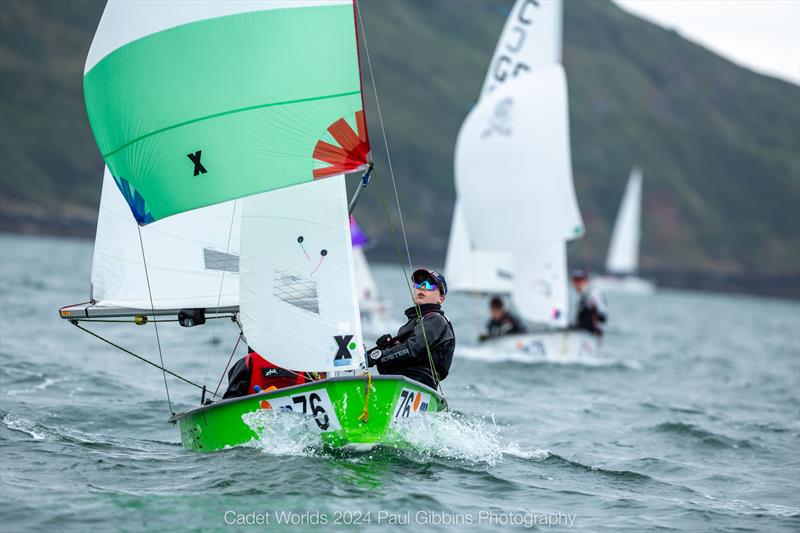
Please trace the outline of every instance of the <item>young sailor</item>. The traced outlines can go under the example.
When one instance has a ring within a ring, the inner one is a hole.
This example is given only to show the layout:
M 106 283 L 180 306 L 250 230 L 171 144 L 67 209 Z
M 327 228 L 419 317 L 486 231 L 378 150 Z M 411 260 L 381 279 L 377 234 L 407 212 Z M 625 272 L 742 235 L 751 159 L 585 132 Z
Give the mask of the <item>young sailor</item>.
M 436 271 L 428 269 L 418 269 L 412 274 L 414 303 L 418 304 L 409 308 L 404 312 L 409 321 L 400 328 L 395 336 L 386 334 L 376 341 L 376 348 L 369 353 L 368 361 L 370 366 L 376 365 L 380 374 L 402 375 L 436 389 L 438 383 L 447 377 L 452 361 L 455 345 L 455 337 L 452 325 L 445 316 L 441 306 L 445 299 L 447 288 L 444 276 Z M 417 305 L 422 318 L 418 317 Z
M 244 396 L 269 389 L 271 387 L 278 389 L 291 386 L 303 384 L 310 380 L 305 373 L 296 372 L 276 366 L 248 347 L 248 354 L 234 364 L 228 374 L 229 384 L 223 398 L 232 398 Z
M 483 341 L 488 339 L 516 333 L 523 333 L 527 330 L 518 319 L 504 308 L 503 300 L 499 297 L 495 296 L 490 300 L 490 319 L 487 324 L 487 332 L 480 335 L 479 340 Z
M 597 289 L 589 286 L 587 272 L 579 269 L 572 272 L 572 281 L 574 286 L 580 297 L 578 307 L 574 328 L 587 330 L 593 333 L 599 337 L 603 335 L 603 325 L 607 319 L 607 305 L 604 295 Z

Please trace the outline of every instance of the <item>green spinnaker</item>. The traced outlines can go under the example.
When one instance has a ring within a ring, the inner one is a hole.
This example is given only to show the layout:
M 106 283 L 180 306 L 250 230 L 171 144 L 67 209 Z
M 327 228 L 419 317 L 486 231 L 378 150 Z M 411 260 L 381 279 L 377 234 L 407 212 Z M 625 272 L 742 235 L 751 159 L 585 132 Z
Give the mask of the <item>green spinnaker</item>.
M 342 118 L 355 125 L 354 114 L 362 109 L 357 47 L 352 7 L 348 5 L 327 5 L 247 12 L 188 23 L 135 40 L 111 52 L 86 73 L 84 84 L 87 112 L 100 151 L 141 224 L 192 209 L 312 180 L 313 169 L 329 165 L 313 158 L 316 143 L 327 136 L 326 129 Z M 362 162 L 348 160 L 352 171 Z

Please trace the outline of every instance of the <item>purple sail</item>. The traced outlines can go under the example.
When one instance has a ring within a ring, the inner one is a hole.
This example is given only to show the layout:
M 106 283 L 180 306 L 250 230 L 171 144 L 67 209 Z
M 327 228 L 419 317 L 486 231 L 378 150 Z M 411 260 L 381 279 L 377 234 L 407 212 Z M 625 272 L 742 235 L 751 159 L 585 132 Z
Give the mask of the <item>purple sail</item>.
M 368 242 L 368 238 L 358 225 L 354 218 L 351 215 L 350 220 L 351 242 L 354 247 L 361 247 L 365 246 Z

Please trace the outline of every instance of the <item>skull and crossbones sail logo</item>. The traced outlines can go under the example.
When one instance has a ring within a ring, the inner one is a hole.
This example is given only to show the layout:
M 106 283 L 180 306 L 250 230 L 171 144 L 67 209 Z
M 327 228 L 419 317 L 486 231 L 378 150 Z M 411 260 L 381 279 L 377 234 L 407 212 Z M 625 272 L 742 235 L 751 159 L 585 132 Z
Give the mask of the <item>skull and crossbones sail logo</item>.
M 504 136 L 510 136 L 513 132 L 511 125 L 512 114 L 514 101 L 513 98 L 508 97 L 501 100 L 495 107 L 493 116 L 489 118 L 487 126 L 481 137 L 485 139 L 495 133 Z

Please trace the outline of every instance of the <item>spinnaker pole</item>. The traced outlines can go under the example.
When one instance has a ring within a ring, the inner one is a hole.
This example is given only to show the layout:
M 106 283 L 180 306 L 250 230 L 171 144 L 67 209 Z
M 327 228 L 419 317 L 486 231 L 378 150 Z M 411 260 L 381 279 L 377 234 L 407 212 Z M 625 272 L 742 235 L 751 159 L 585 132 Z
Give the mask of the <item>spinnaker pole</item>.
M 374 163 L 370 161 L 367 169 L 362 176 L 360 185 L 355 192 L 353 197 L 350 202 L 348 208 L 348 214 L 352 215 L 354 209 L 361 194 L 368 184 L 371 176 L 371 173 L 374 167 Z

